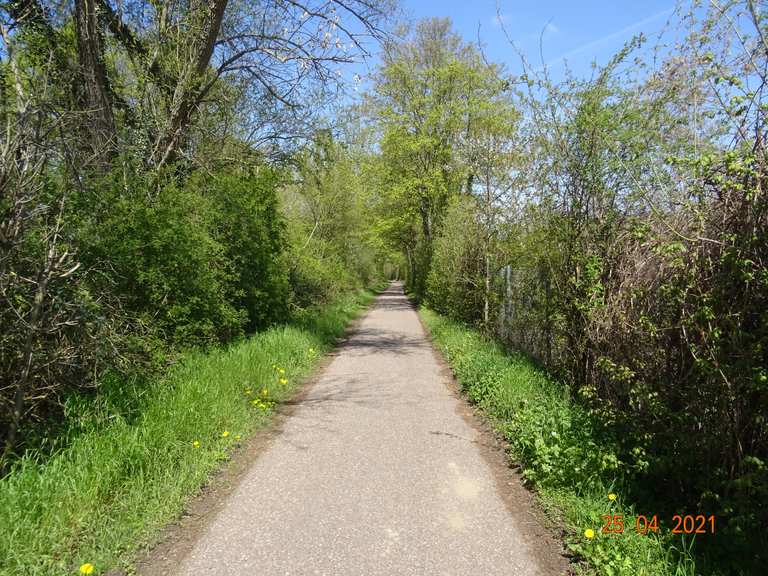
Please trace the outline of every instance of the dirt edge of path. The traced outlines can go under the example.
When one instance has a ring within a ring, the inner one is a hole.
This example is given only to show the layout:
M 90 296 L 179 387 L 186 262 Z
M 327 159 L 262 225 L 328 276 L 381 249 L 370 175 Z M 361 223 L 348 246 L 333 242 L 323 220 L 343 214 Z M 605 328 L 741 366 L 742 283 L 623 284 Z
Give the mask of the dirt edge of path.
M 228 498 L 240 484 L 252 464 L 272 443 L 281 433 L 284 425 L 320 379 L 328 367 L 341 352 L 349 339 L 358 329 L 363 320 L 376 307 L 380 290 L 373 301 L 347 326 L 343 335 L 339 337 L 333 350 L 327 353 L 298 387 L 291 396 L 277 406 L 275 415 L 265 427 L 255 431 L 253 436 L 232 450 L 227 461 L 222 465 L 190 500 L 179 518 L 168 524 L 150 544 L 138 549 L 134 563 L 135 573 L 144 576 L 166 576 L 174 573 L 183 560 L 195 546 L 211 519 L 215 517 L 223 507 Z M 122 570 L 111 570 L 106 576 L 124 576 L 129 573 Z
M 511 460 L 507 450 L 508 444 L 483 413 L 471 405 L 467 397 L 463 392 L 449 364 L 436 344 L 416 305 L 409 299 L 417 315 L 428 340 L 446 386 L 457 401 L 456 413 L 460 415 L 468 425 L 478 433 L 477 445 L 484 461 L 488 464 L 495 481 L 498 493 L 510 513 L 518 521 L 525 540 L 545 575 L 569 576 L 575 573 L 563 541 L 565 532 L 560 523 L 548 515 L 542 507 L 534 490 L 524 485 L 524 480 L 518 465 Z

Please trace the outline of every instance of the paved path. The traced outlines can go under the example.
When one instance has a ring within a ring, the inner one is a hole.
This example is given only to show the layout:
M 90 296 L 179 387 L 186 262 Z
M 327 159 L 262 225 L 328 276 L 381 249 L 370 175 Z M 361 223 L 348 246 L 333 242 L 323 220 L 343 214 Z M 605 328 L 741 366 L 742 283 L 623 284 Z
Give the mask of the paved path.
M 401 286 L 393 284 L 378 300 L 266 450 L 259 456 L 189 553 L 177 567 L 176 575 L 203 576 L 340 575 L 406 575 L 505 576 L 545 574 L 521 528 L 530 517 L 512 512 L 498 493 L 497 477 L 476 443 L 481 433 L 465 421 L 457 410 L 461 401 L 451 391 L 416 314 L 403 295 Z

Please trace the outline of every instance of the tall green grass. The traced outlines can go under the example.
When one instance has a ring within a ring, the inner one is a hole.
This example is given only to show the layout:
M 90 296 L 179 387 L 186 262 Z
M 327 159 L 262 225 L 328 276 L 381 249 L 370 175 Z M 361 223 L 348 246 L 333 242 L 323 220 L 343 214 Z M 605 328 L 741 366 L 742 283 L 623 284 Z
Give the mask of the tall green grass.
M 110 410 L 108 403 L 80 402 L 80 414 L 71 414 L 84 428 L 60 451 L 44 459 L 29 456 L 18 463 L 0 483 L 0 575 L 59 575 L 76 573 L 84 562 L 95 565 L 95 575 L 113 568 L 129 567 L 138 547 L 152 541 L 162 527 L 179 515 L 187 501 L 225 460 L 230 449 L 269 421 L 274 405 L 290 395 L 350 322 L 374 298 L 371 291 L 360 291 L 322 309 L 305 312 L 290 325 L 273 328 L 226 349 L 193 353 L 142 392 L 143 396 L 129 414 Z
M 636 511 L 623 497 L 626 475 L 618 458 L 609 430 L 581 405 L 572 401 L 565 387 L 552 380 L 523 356 L 506 354 L 499 346 L 475 331 L 422 307 L 421 315 L 433 339 L 450 365 L 463 391 L 483 411 L 509 444 L 512 457 L 522 465 L 524 478 L 535 485 L 543 506 L 564 521 L 568 532 L 565 543 L 583 562 L 575 567 L 579 572 L 612 576 L 691 576 L 698 573 L 691 554 L 691 542 L 674 538 L 666 527 L 662 526 L 662 511 L 658 511 L 660 532 L 643 535 L 636 531 Z M 603 515 L 623 515 L 625 528 L 621 534 L 602 534 Z M 595 536 L 587 538 L 586 531 L 590 529 Z M 608 494 L 616 494 L 616 500 L 609 499 Z

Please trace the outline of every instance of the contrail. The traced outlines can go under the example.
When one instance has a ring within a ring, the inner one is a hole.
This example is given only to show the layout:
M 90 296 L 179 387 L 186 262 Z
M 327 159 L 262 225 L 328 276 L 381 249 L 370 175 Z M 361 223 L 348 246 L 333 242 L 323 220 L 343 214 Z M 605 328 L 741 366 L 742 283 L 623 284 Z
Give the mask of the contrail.
M 646 25 L 659 18 L 673 12 L 674 8 L 670 8 L 635 22 L 617 31 L 598 39 L 589 42 L 556 57 L 547 62 L 544 66 L 549 66 L 555 63 L 569 58 L 577 54 L 590 49 L 605 42 L 619 38 L 639 27 Z

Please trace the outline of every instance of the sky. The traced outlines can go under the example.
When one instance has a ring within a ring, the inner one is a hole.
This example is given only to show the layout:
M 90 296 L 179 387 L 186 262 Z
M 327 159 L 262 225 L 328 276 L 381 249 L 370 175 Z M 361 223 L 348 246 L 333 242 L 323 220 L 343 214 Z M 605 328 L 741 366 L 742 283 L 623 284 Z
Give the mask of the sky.
M 555 79 L 562 78 L 567 60 L 571 72 L 578 76 L 588 76 L 592 70 L 592 61 L 603 65 L 633 36 L 642 32 L 651 39 L 660 32 L 673 14 L 676 0 L 433 0 L 401 0 L 401 6 L 406 18 L 413 20 L 437 16 L 451 18 L 455 28 L 467 41 L 476 42 L 479 34 L 487 58 L 494 62 L 505 63 L 510 73 L 522 72 L 519 58 L 505 36 L 504 29 L 535 68 L 545 63 Z M 502 29 L 497 12 L 497 5 L 503 24 Z

